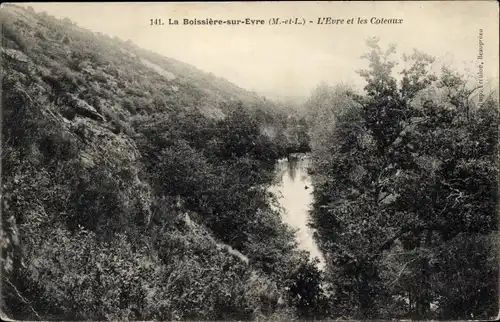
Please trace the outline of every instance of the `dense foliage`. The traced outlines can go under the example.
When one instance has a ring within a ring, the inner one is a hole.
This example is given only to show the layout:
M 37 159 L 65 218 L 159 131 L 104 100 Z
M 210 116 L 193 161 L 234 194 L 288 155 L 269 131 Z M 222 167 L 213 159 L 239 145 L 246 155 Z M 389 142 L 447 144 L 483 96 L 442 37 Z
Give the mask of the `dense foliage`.
M 225 81 L 186 65 L 140 49 L 130 43 L 85 31 L 66 19 L 61 20 L 14 6 L 8 6 L 1 12 L 3 36 L 2 61 L 2 163 L 2 309 L 8 316 L 18 319 L 168 320 L 191 319 L 289 319 L 316 314 L 307 308 L 321 292 L 319 272 L 306 253 L 298 250 L 293 231 L 281 221 L 280 213 L 270 206 L 276 201 L 267 188 L 272 183 L 274 163 L 288 151 L 307 148 L 306 126 L 297 119 L 274 110 L 272 104 Z
M 327 259 L 327 280 L 331 285 L 333 294 L 330 305 L 337 316 L 356 318 L 388 318 L 395 317 L 463 319 L 474 318 L 488 318 L 496 315 L 498 308 L 497 206 L 498 184 L 498 101 L 491 95 L 480 105 L 476 93 L 462 76 L 445 67 L 437 77 L 428 71 L 434 59 L 417 51 L 403 58 L 403 67 L 399 83 L 392 73 L 395 62 L 391 57 L 396 48 L 382 49 L 376 38 L 368 42 L 371 51 L 363 57 L 369 61 L 369 68 L 359 72 L 366 80 L 365 94 L 360 95 L 346 87 L 330 88 L 326 85 L 320 86 L 309 100 L 313 113 L 312 146 L 314 165 L 315 202 L 310 224 L 317 230 L 316 238 Z

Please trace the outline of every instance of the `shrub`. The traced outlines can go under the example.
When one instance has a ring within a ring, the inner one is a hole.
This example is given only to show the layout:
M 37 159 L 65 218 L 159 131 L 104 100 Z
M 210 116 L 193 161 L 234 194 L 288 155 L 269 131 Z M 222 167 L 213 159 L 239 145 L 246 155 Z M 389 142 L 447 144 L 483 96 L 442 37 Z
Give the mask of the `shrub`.
M 47 40 L 47 38 L 44 33 L 44 32 L 40 30 L 36 30 L 38 31 L 35 31 L 35 37 L 37 37 L 42 40 Z

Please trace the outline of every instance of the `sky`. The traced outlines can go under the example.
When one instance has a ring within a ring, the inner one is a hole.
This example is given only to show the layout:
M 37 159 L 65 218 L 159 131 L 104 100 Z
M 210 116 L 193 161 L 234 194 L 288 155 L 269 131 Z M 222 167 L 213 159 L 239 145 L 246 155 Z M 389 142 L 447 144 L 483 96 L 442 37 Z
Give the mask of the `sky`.
M 482 62 L 485 82 L 489 79 L 498 80 L 499 58 L 499 7 L 496 1 L 456 1 L 430 2 L 426 1 L 404 2 L 286 2 L 266 1 L 268 2 L 153 3 L 24 3 L 39 12 L 43 11 L 60 18 L 67 17 L 82 27 L 126 40 L 130 39 L 139 46 L 193 65 L 203 70 L 225 78 L 242 87 L 265 95 L 287 97 L 306 96 L 322 81 L 332 84 L 343 82 L 356 87 L 362 87 L 363 81 L 355 71 L 366 66 L 366 62 L 360 58 L 367 50 L 365 42 L 368 37 L 379 37 L 383 46 L 393 43 L 397 45 L 397 54 L 410 53 L 414 47 L 436 57 L 438 61 L 459 69 L 467 67 L 470 74 L 478 76 L 477 64 Z M 263 19 L 266 25 L 213 26 L 183 25 L 183 19 L 207 19 Z M 276 17 L 281 19 L 296 18 L 306 21 L 306 25 L 269 25 L 269 19 Z M 404 19 L 402 24 L 370 24 L 371 17 L 391 19 Z M 318 17 L 329 17 L 333 19 L 344 19 L 344 24 L 317 25 Z M 483 59 L 478 61 L 479 47 L 479 29 L 483 29 Z M 354 18 L 356 22 L 358 18 L 369 20 L 367 24 L 346 24 L 347 19 Z M 164 26 L 150 26 L 150 19 L 162 18 Z M 168 25 L 168 19 L 179 19 L 179 25 Z

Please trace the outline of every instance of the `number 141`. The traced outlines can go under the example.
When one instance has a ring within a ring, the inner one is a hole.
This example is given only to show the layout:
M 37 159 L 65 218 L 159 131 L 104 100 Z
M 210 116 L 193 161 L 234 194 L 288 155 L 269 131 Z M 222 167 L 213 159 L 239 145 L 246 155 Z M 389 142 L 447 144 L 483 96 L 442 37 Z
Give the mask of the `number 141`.
M 157 19 L 150 19 L 150 24 L 151 26 L 156 25 L 163 25 L 165 24 L 161 21 L 163 20 L 159 18 Z

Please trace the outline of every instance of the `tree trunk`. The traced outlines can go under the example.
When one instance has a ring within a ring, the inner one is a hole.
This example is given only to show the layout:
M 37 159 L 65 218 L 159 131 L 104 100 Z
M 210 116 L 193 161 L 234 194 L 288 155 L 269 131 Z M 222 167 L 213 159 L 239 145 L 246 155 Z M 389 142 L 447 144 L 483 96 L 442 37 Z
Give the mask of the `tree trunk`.
M 420 274 L 417 300 L 416 317 L 419 319 L 426 319 L 429 317 L 431 300 L 430 269 L 429 258 L 425 257 L 420 261 Z M 427 230 L 427 232 L 424 243 L 424 247 L 426 246 L 430 246 L 432 235 L 432 230 Z
M 411 317 L 411 313 L 413 309 L 413 296 L 412 298 L 413 292 L 411 288 L 410 289 L 408 292 L 408 311 L 407 316 Z

